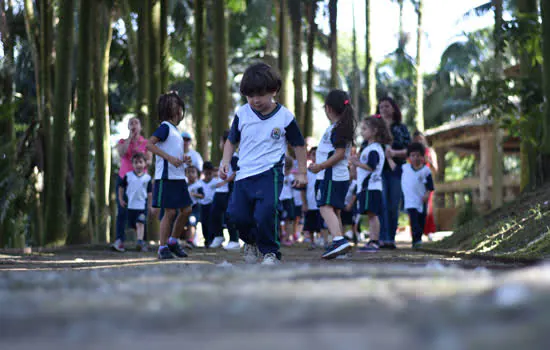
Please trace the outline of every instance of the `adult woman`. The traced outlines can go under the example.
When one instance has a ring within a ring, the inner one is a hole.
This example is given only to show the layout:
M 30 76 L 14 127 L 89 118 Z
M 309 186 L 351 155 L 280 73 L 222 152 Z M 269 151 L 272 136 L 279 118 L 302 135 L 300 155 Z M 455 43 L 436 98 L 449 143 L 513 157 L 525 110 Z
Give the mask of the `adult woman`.
M 137 153 L 142 153 L 146 154 L 147 160 L 147 165 L 151 165 L 152 156 L 151 153 L 146 150 L 147 139 L 141 135 L 142 128 L 140 120 L 135 116 L 128 121 L 129 137 L 125 139 L 120 139 L 116 147 L 120 157 L 120 167 L 117 179 L 115 194 L 116 192 L 117 209 L 116 240 L 112 247 L 118 251 L 124 251 L 123 243 L 127 221 L 127 209 L 121 206 L 118 197 L 118 189 L 125 175 L 133 169 L 132 162 L 133 155 Z
M 433 174 L 437 174 L 438 170 L 437 156 L 434 150 L 430 147 L 424 134 L 420 131 L 416 131 L 413 136 L 413 141 L 423 144 L 425 147 L 425 156 L 426 162 Z M 424 228 L 424 234 L 427 235 L 428 239 L 431 240 L 433 239 L 433 235 L 436 231 L 436 227 L 435 223 L 433 205 L 433 191 L 431 191 L 429 197 L 427 204 L 426 213 L 427 213 L 426 220 Z
M 392 170 L 386 162 L 382 175 L 384 182 L 384 196 L 386 209 L 380 219 L 380 248 L 395 249 L 395 236 L 398 224 L 399 210 L 402 197 L 401 180 L 401 167 L 406 162 L 407 154 L 407 148 L 411 141 L 410 133 L 407 128 L 402 122 L 402 115 L 400 109 L 392 98 L 388 97 L 383 97 L 379 102 L 377 110 L 377 114 L 381 115 L 389 129 L 393 138 L 393 142 L 390 147 L 385 147 L 386 158 L 392 158 L 397 166 Z

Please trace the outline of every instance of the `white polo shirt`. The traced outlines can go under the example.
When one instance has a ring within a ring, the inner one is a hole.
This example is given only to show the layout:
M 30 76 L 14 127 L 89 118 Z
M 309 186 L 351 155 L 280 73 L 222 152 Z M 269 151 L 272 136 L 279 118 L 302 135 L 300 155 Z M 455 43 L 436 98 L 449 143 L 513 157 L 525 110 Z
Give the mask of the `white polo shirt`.
M 142 210 L 146 209 L 146 204 L 148 193 L 152 192 L 151 176 L 145 172 L 139 176 L 133 171 L 129 171 L 124 177 L 121 185 L 125 190 L 128 200 L 127 204 L 127 208 L 133 210 Z
M 403 164 L 402 171 L 403 171 L 401 180 L 404 197 L 404 209 L 415 209 L 422 214 L 424 205 L 422 199 L 426 192 L 434 189 L 434 186 L 431 172 L 428 166 L 424 165 L 421 169 L 415 170 L 410 163 Z
M 152 135 L 161 140 L 155 145 L 167 154 L 183 161 L 184 150 L 183 149 L 183 139 L 176 126 L 164 120 Z M 186 165 L 183 164 L 177 168 L 166 160 L 155 154 L 156 159 L 155 170 L 155 179 L 180 180 L 186 180 L 185 171 Z
M 332 156 L 336 149 L 335 140 L 336 142 L 335 133 L 333 132 L 335 124 L 331 124 L 326 130 L 318 146 L 316 153 L 316 163 L 320 164 L 324 162 Z M 325 179 L 325 174 L 327 173 L 332 174 L 330 180 L 337 181 L 348 181 L 350 178 L 348 166 L 348 161 L 351 151 L 351 145 L 347 144 L 345 151 L 345 157 L 331 168 L 329 169 L 321 170 L 317 175 L 317 179 L 321 180 Z
M 357 167 L 357 193 L 358 193 L 364 190 L 383 190 L 382 173 L 385 161 L 385 154 L 382 146 L 378 143 L 375 142 L 368 145 L 360 154 L 360 162 L 375 169 L 372 171 Z

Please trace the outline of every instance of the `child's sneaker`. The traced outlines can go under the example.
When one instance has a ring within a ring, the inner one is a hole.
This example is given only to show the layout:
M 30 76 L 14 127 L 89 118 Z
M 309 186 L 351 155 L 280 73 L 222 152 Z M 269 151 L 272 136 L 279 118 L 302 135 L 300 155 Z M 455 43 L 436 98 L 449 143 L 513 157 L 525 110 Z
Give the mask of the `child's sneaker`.
M 223 248 L 226 250 L 240 250 L 240 244 L 239 242 L 235 242 L 231 241 Z
M 149 250 L 147 245 L 145 241 L 141 240 L 138 240 L 136 246 L 136 250 L 139 252 L 148 252 Z
M 343 237 L 339 238 L 341 239 L 334 239 L 330 245 L 328 247 L 322 256 L 323 259 L 327 259 L 327 260 L 336 258 L 337 256 L 346 254 L 351 248 L 351 246 L 347 240 Z
M 268 253 L 264 255 L 261 265 L 276 265 L 280 263 L 280 262 L 275 253 Z
M 187 254 L 179 244 L 176 239 L 176 241 L 174 242 L 169 242 L 167 245 L 170 251 L 176 256 L 180 258 L 184 258 L 188 256 Z
M 427 236 L 429 241 L 431 242 L 434 241 L 434 235 L 433 233 L 429 233 Z
M 416 241 L 418 242 L 413 242 L 412 244 L 412 248 L 414 249 L 418 249 L 422 247 L 422 241 Z
M 344 237 L 345 235 L 345 238 L 349 240 L 353 240 L 354 239 L 354 235 L 352 231 L 351 230 L 346 232 L 345 231 Z
M 165 247 L 160 247 L 158 251 L 158 259 L 162 260 L 169 259 L 173 259 L 174 257 L 169 247 L 163 246 Z
M 365 246 L 358 249 L 359 252 L 374 253 L 379 251 L 379 245 L 376 241 L 370 240 Z
M 215 237 L 212 242 L 209 246 L 209 248 L 219 248 L 221 247 L 223 242 L 224 242 L 224 238 L 219 236 L 217 237 Z
M 256 245 L 248 244 L 245 243 L 244 248 L 243 257 L 245 261 L 245 263 L 249 264 L 253 264 L 257 263 L 260 253 Z
M 112 248 L 115 250 L 119 252 L 125 252 L 125 250 L 123 242 L 119 239 L 118 239 L 113 243 Z

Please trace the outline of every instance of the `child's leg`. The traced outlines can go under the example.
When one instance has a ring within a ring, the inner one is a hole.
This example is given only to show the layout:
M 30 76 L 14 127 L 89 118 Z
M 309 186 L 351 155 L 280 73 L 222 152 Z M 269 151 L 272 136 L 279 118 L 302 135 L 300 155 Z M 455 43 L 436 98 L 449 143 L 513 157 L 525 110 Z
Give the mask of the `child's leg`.
M 338 211 L 330 205 L 325 205 L 320 208 L 321 214 L 327 226 L 328 230 L 333 237 L 333 238 L 342 236 L 342 226 Z
M 262 255 L 273 253 L 279 260 L 281 256 L 279 251 L 280 247 L 278 227 L 279 227 L 278 208 L 278 199 L 282 190 L 283 178 L 282 172 L 274 170 L 265 173 L 258 177 L 254 184 L 255 203 L 254 208 L 254 220 L 257 226 L 257 243 L 259 251 Z
M 210 237 L 210 222 L 211 204 L 204 204 L 206 205 L 201 205 L 201 212 L 200 217 L 202 232 L 204 240 L 204 244 L 206 248 L 207 247 L 211 244 L 212 237 Z
M 369 223 L 370 239 L 374 241 L 378 241 L 380 237 L 380 222 L 378 217 L 375 213 L 368 212 Z
M 166 245 L 171 234 L 172 228 L 172 223 L 176 215 L 176 209 L 164 209 L 164 214 L 161 220 L 160 227 L 160 245 L 162 246 Z
M 172 231 L 171 236 L 175 238 L 179 237 L 179 233 L 183 232 L 188 221 L 188 218 L 191 212 L 191 206 L 189 206 L 179 210 L 179 212 L 177 215 Z
M 407 209 L 407 211 L 409 215 L 410 223 L 413 238 L 412 240 L 413 244 L 421 241 L 422 232 L 423 228 L 421 225 L 421 221 L 420 214 L 416 209 Z
M 248 179 L 242 179 L 244 180 L 236 181 L 235 183 L 228 207 L 228 213 L 229 226 L 234 228 L 238 232 L 239 238 L 249 245 L 256 245 L 255 235 L 255 223 L 253 219 L 253 203 L 248 192 L 252 182 Z
M 136 232 L 137 240 L 139 241 L 143 241 L 144 237 L 145 225 L 142 223 L 138 222 L 137 224 L 136 222 Z

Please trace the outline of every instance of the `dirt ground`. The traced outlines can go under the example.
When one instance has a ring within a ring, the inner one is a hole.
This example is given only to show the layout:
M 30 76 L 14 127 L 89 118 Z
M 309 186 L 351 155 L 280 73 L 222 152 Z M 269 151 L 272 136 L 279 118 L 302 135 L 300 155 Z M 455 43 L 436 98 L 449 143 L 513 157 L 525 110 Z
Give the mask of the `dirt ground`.
M 283 248 L 284 263 L 274 267 L 242 264 L 239 252 L 193 250 L 187 259 L 159 262 L 153 253 L 129 252 L 122 254 L 100 247 L 60 250 L 26 256 L 0 251 L 0 349 L 147 349 L 163 347 L 193 349 L 400 349 L 548 349 L 550 322 L 550 265 L 524 267 L 484 261 L 468 260 L 422 253 L 401 245 L 401 249 L 373 254 L 354 254 L 346 259 L 323 261 L 319 259 L 322 250 L 310 251 L 304 246 Z

